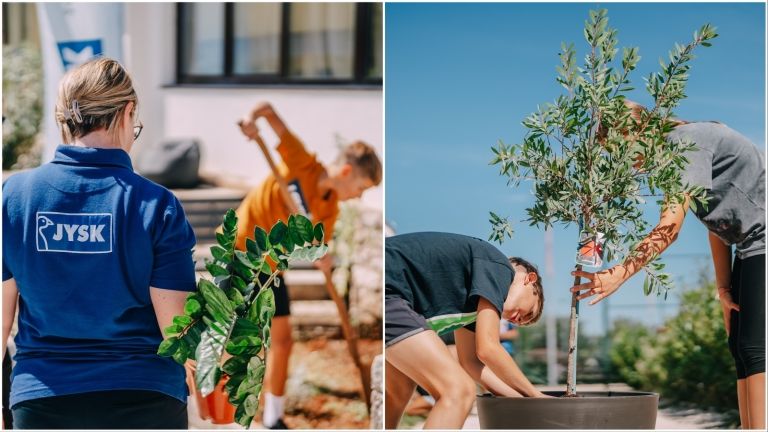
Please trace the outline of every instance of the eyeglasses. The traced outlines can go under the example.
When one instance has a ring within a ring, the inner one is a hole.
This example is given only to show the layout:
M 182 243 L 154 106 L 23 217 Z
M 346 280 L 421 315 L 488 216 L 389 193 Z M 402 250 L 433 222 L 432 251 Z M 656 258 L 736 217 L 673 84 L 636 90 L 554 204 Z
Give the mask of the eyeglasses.
M 134 132 L 134 141 L 136 141 L 140 135 L 143 129 L 143 123 L 140 121 L 138 121 L 138 124 L 133 126 Z

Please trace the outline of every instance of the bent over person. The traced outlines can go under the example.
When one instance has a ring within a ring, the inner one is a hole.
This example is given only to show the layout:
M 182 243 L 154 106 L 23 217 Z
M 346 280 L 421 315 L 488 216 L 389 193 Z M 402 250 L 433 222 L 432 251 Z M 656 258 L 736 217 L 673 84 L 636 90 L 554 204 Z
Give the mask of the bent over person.
M 508 258 L 492 245 L 482 240 L 457 234 L 427 232 L 398 235 L 385 240 L 385 257 L 386 429 L 395 429 L 417 383 L 435 398 L 436 403 L 425 423 L 425 428 L 461 429 L 474 401 L 476 381 L 493 394 L 511 397 L 547 397 L 531 384 L 501 344 L 499 334 L 500 318 L 520 326 L 537 322 L 542 312 L 544 299 L 541 281 L 534 266 L 521 258 Z M 458 356 L 456 361 L 438 335 L 454 331 Z
M 280 175 L 288 182 L 287 186 L 297 208 L 304 213 L 315 223 L 323 222 L 326 240 L 332 239 L 340 202 L 361 197 L 365 191 L 379 184 L 382 179 L 382 165 L 373 147 L 361 141 L 356 141 L 344 147 L 334 162 L 326 167 L 318 159 L 317 155 L 308 151 L 304 144 L 290 129 L 269 103 L 260 103 L 239 122 L 242 133 L 249 138 L 255 139 L 260 135 L 255 121 L 263 117 L 280 140 L 276 148 L 283 161 L 278 168 Z M 281 274 L 275 292 L 276 311 L 271 326 L 271 347 L 267 355 L 267 365 L 264 383 L 264 394 L 263 425 L 269 429 L 289 429 L 283 419 L 286 381 L 288 374 L 288 364 L 292 346 L 290 318 L 290 298 Z M 245 250 L 246 237 L 253 237 L 254 228 L 258 226 L 268 229 L 280 220 L 287 222 L 290 212 L 289 207 L 281 193 L 277 178 L 270 173 L 258 187 L 251 190 L 237 209 L 238 223 L 236 247 L 241 250 Z M 332 265 L 332 256 L 327 255 L 314 264 L 329 277 Z

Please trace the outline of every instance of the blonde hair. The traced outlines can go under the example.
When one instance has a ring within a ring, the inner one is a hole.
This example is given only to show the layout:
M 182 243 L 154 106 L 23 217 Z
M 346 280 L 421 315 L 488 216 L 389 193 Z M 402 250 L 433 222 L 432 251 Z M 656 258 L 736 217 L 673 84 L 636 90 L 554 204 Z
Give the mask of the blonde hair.
M 374 185 L 378 185 L 382 179 L 382 164 L 373 147 L 362 141 L 355 141 L 345 147 L 337 159 L 336 164 L 349 164 L 360 173 L 370 179 Z
M 134 102 L 134 113 L 139 102 L 129 75 L 117 61 L 102 56 L 83 64 L 68 72 L 62 79 L 59 86 L 58 98 L 55 109 L 55 117 L 60 129 L 62 139 L 65 144 L 71 144 L 78 138 L 100 129 L 105 129 L 114 139 L 128 103 Z
M 623 128 L 620 130 L 621 134 L 625 136 L 639 133 L 638 128 L 646 121 L 649 114 L 648 110 L 643 105 L 628 99 L 623 99 L 624 106 L 629 109 L 629 115 L 631 122 L 628 126 Z M 599 124 L 596 133 L 597 142 L 604 146 L 610 126 L 603 124 Z M 669 118 L 667 121 L 671 124 L 673 128 L 679 126 L 690 123 L 687 121 L 675 118 Z

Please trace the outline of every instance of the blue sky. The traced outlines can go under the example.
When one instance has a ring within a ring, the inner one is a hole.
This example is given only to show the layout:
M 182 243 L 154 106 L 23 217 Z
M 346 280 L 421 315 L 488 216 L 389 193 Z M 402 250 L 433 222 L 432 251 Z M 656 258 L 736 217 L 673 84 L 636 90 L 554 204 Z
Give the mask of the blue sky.
M 562 88 L 554 81 L 560 42 L 574 42 L 581 63 L 585 53 L 583 25 L 590 9 L 607 7 L 611 26 L 618 29 L 619 46 L 638 46 L 642 58 L 632 78 L 637 90 L 628 96 L 644 105 L 653 102 L 644 90 L 642 78 L 658 69 L 658 58 L 665 58 L 675 42 L 687 43 L 702 24 L 712 23 L 720 34 L 711 47 L 698 50 L 690 74 L 687 96 L 676 113 L 686 120 L 718 120 L 744 134 L 759 147 L 765 149 L 765 33 L 764 4 L 597 4 L 386 4 L 386 9 L 386 81 L 385 85 L 386 145 L 386 217 L 399 233 L 422 231 L 447 231 L 487 238 L 489 233 L 488 211 L 508 216 L 515 222 L 516 236 L 499 247 L 506 254 L 526 257 L 544 269 L 543 231 L 520 222 L 525 216 L 524 209 L 533 203 L 528 182 L 516 190 L 508 187 L 496 168 L 488 165 L 492 146 L 500 139 L 507 143 L 520 142 L 525 132 L 520 122 L 540 104 L 553 100 Z M 663 256 L 679 290 L 697 282 L 701 268 L 712 273 L 706 230 L 692 214 L 688 215 L 679 239 Z M 577 230 L 557 227 L 554 232 L 554 277 L 544 281 L 548 312 L 567 316 Z M 677 298 L 673 292 L 667 300 L 642 296 L 642 274 L 638 274 L 610 298 L 609 317 L 631 316 L 655 324 L 676 311 Z M 596 306 L 582 306 L 582 320 L 588 333 L 601 333 L 605 300 Z M 649 204 L 645 217 L 654 224 L 658 219 L 658 208 Z

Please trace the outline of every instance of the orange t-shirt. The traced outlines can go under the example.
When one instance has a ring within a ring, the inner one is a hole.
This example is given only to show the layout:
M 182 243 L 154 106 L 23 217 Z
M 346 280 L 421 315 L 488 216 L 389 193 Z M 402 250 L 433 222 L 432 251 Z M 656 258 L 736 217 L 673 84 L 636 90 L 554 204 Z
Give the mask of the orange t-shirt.
M 288 130 L 280 138 L 277 150 L 283 160 L 278 167 L 280 173 L 285 180 L 294 197 L 295 202 L 300 195 L 301 206 L 307 210 L 313 223 L 323 222 L 326 243 L 332 238 L 334 225 L 339 212 L 338 197 L 333 190 L 324 198 L 318 189 L 318 182 L 326 173 L 326 169 L 317 159 L 316 155 L 309 153 L 299 139 Z M 238 226 L 236 248 L 245 251 L 245 239 L 254 237 L 254 228 L 258 225 L 268 232 L 279 219 L 286 223 L 290 212 L 281 194 L 279 185 L 273 174 L 269 174 L 261 184 L 249 192 L 237 210 Z

